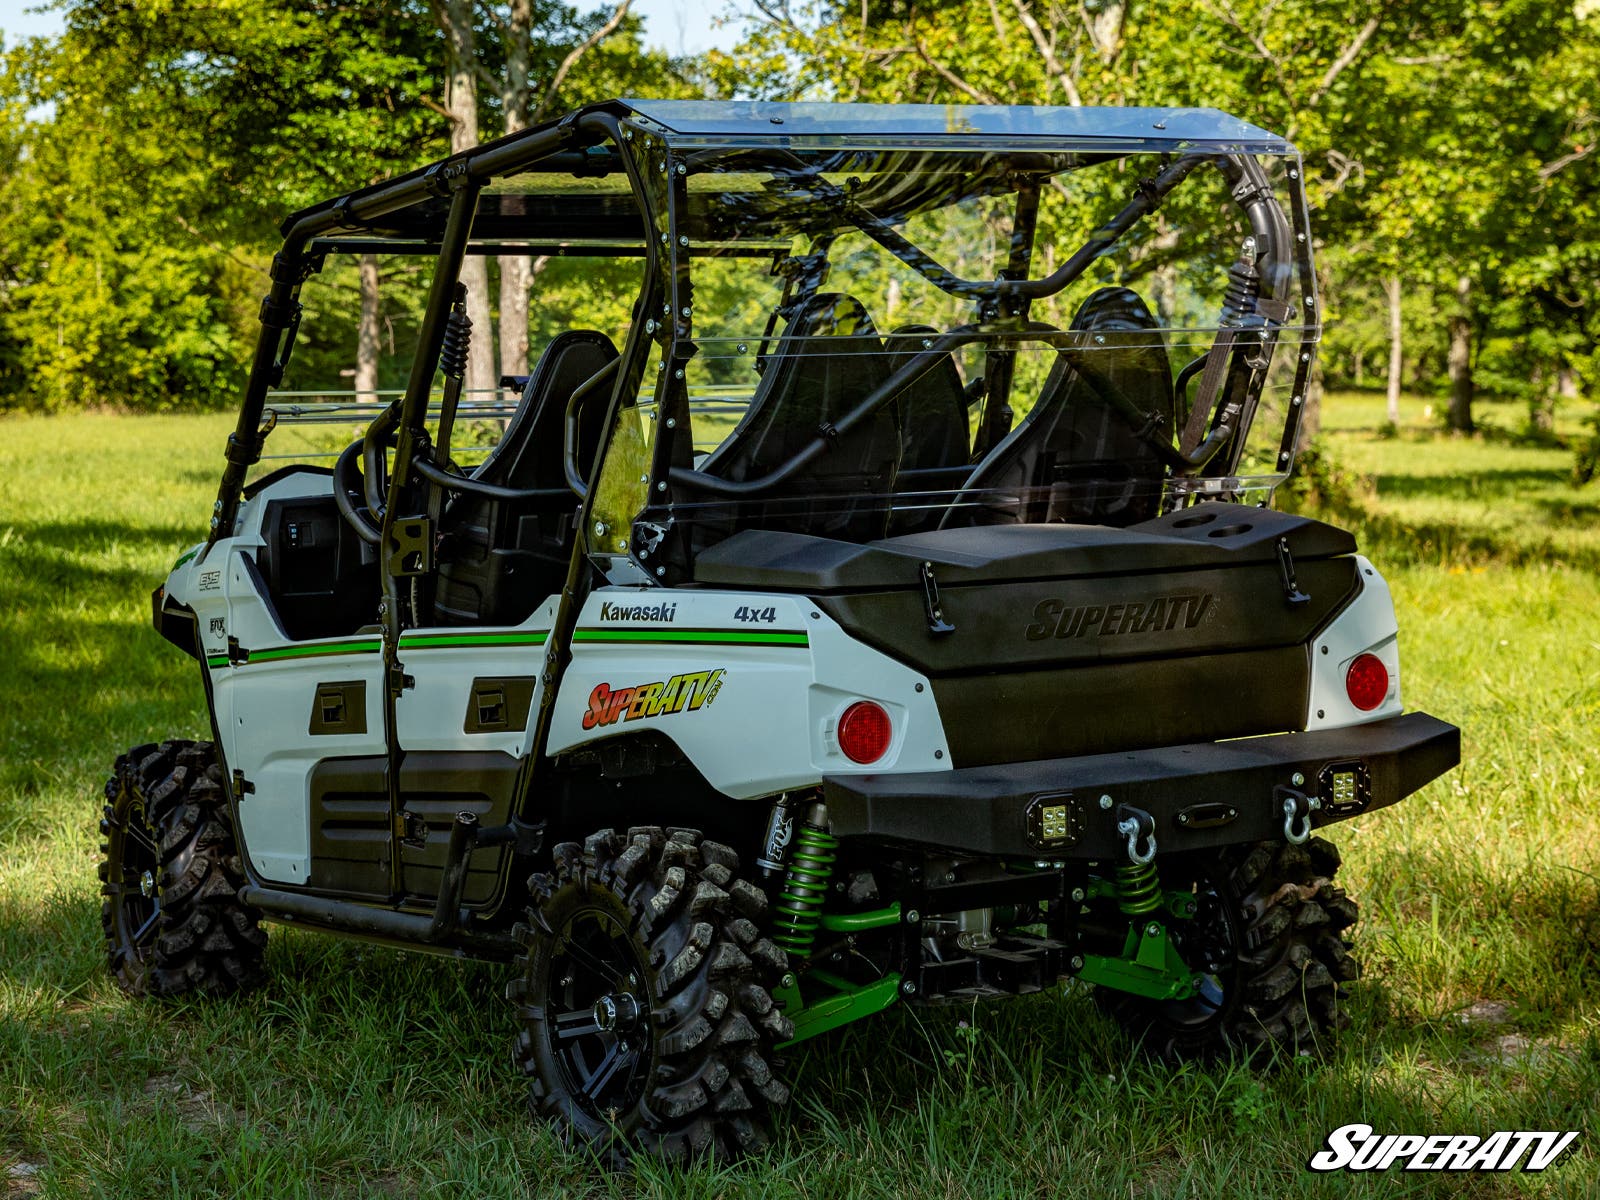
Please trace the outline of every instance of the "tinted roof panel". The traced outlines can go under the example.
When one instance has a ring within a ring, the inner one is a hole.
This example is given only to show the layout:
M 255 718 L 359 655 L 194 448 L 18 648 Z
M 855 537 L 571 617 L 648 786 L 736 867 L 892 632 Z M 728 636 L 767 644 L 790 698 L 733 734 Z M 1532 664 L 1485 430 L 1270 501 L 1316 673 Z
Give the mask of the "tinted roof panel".
M 1044 139 L 1064 143 L 1189 143 L 1206 142 L 1247 143 L 1262 149 L 1284 149 L 1288 145 L 1277 135 L 1212 108 L 984 106 L 806 102 L 626 100 L 621 102 L 660 128 L 667 137 L 716 142 L 723 139 L 819 137 L 849 139 L 975 137 L 1003 140 Z

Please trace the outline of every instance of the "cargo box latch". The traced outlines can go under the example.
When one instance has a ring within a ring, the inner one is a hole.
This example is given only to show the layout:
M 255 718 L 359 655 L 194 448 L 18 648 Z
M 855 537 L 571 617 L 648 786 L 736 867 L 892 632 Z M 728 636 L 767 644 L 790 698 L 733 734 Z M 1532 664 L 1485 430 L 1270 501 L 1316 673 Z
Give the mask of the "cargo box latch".
M 1286 537 L 1279 537 L 1276 542 L 1277 559 L 1285 600 L 1292 606 L 1298 606 L 1308 603 L 1311 599 L 1310 595 L 1301 591 L 1298 587 L 1292 555 Z
M 921 580 L 929 632 L 937 637 L 955 632 L 955 626 L 944 619 L 938 588 L 931 562 L 923 560 L 920 570 Z

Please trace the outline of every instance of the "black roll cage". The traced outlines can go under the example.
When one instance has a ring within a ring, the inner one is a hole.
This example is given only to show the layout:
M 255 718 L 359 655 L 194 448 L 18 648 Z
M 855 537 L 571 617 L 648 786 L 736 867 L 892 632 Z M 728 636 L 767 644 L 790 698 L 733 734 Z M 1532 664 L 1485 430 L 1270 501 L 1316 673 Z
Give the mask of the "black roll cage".
M 662 348 L 657 399 L 663 413 L 688 411 L 680 370 L 698 350 L 693 335 L 688 241 L 678 232 L 687 201 L 684 163 L 661 136 L 661 170 L 644 173 L 639 160 L 646 126 L 628 121 L 629 106 L 617 103 L 589 108 L 295 215 L 286 221 L 260 314 L 261 327 L 235 430 L 230 434 L 204 555 L 234 528 L 246 477 L 276 419 L 266 411 L 267 393 L 281 382 L 300 320 L 299 289 L 332 250 L 409 250 L 438 256 L 405 393 L 375 416 L 363 439 L 344 451 L 335 470 L 334 498 L 346 520 L 379 551 L 383 592 L 382 623 L 387 801 L 398 825 L 403 814 L 396 701 L 410 683 L 397 656 L 406 602 L 398 585 L 407 573 L 397 527 L 416 478 L 428 487 L 502 500 L 577 498 L 574 547 L 546 643 L 545 683 L 532 727 L 532 750 L 517 781 L 511 823 L 518 848 L 540 844 L 538 805 L 554 768 L 544 751 L 582 600 L 593 587 L 587 517 L 605 454 L 597 454 L 586 478 L 577 461 L 578 412 L 607 381 L 612 382 L 603 429 L 614 429 L 619 407 L 639 390 L 652 342 Z M 529 253 L 528 244 L 474 245 L 471 239 L 480 193 L 487 181 L 538 164 L 582 174 L 606 174 L 620 165 L 644 222 L 644 245 L 604 246 L 597 254 L 639 254 L 646 260 L 639 307 L 620 357 L 577 389 L 567 405 L 564 424 L 565 487 L 506 489 L 456 473 L 434 459 L 424 423 L 461 262 L 468 253 Z M 1025 279 L 1034 232 L 1034 208 L 1021 190 L 1010 261 L 1002 280 L 962 281 L 859 204 L 842 208 L 852 224 L 947 292 L 1004 303 L 1006 311 L 941 334 L 835 424 L 831 436 L 847 432 L 958 346 L 982 342 L 996 347 L 1002 359 L 1026 341 L 1050 344 L 1098 387 L 1106 383 L 1075 335 L 1026 320 L 1027 301 L 1065 289 L 1105 249 L 1197 167 L 1208 160 L 1222 170 L 1258 232 L 1266 235 L 1284 279 L 1291 254 L 1313 300 L 1304 195 L 1295 188 L 1293 245 L 1252 155 L 1191 153 L 1171 163 L 1062 267 L 1041 281 Z M 719 479 L 672 461 L 673 438 L 657 438 L 652 478 L 729 497 L 755 494 L 784 482 L 824 450 L 830 435 L 820 435 L 763 478 L 741 482 Z M 1147 414 L 1107 386 L 1105 396 L 1175 470 L 1197 471 L 1227 443 L 1233 431 L 1220 423 L 1188 454 L 1155 435 Z M 382 217 L 427 200 L 448 202 L 448 212 L 438 239 L 421 242 L 364 236 Z M 1280 462 L 1287 465 L 1298 429 L 1299 402 L 1310 367 L 1315 328 L 1303 334 L 1294 410 L 1286 425 Z M 366 508 L 355 506 L 341 480 L 353 474 L 358 459 L 365 463 L 360 493 Z M 400 854 L 391 853 L 391 883 L 398 896 Z M 989 404 L 1004 404 L 1006 387 L 990 390 Z M 712 253 L 771 253 L 734 246 Z M 392 440 L 393 470 L 385 472 Z
M 476 197 L 485 182 L 538 164 L 579 176 L 603 176 L 621 168 L 630 178 L 646 231 L 642 246 L 591 248 L 593 253 L 642 255 L 646 260 L 645 296 L 660 274 L 662 254 L 649 228 L 664 223 L 667 247 L 678 247 L 679 205 L 668 200 L 660 214 L 621 146 L 633 136 L 617 113 L 602 106 L 464 153 L 393 181 L 303 212 L 285 223 L 285 245 L 272 262 L 272 287 L 261 307 L 262 328 L 235 431 L 229 437 L 208 544 L 231 530 L 248 468 L 258 461 L 266 431 L 260 421 L 268 390 L 282 380 L 300 318 L 299 289 L 329 252 L 430 251 L 452 264 L 452 280 L 463 254 L 529 253 L 544 246 L 471 244 L 471 218 L 453 236 L 451 228 L 464 192 Z M 1040 279 L 1015 278 L 1015 264 L 994 281 L 960 278 L 789 150 L 752 147 L 734 153 L 805 174 L 812 186 L 831 194 L 837 215 L 947 294 L 991 302 L 979 315 L 1012 318 L 1009 323 L 982 322 L 950 330 L 884 386 L 774 470 L 756 480 L 731 481 L 676 465 L 666 475 L 677 486 L 725 496 L 750 496 L 785 482 L 825 450 L 831 437 L 853 428 L 952 349 L 979 341 L 1008 349 L 1026 341 L 1052 343 L 1092 379 L 1095 370 L 1076 345 L 1025 319 L 1027 302 L 1061 292 L 1198 167 L 1209 162 L 1222 172 L 1266 251 L 1264 282 L 1273 295 L 1287 282 L 1292 259 L 1309 275 L 1301 202 L 1295 209 L 1301 253 L 1296 256 L 1284 217 L 1252 153 L 1187 152 L 1138 185 L 1133 198 L 1055 271 Z M 505 489 L 450 472 L 432 459 L 421 420 L 436 368 L 451 296 L 438 287 L 427 305 L 405 394 L 371 422 L 362 454 L 367 514 L 359 513 L 341 496 L 340 510 L 365 540 L 377 544 L 382 531 L 371 522 L 389 507 L 377 489 L 391 433 L 408 425 L 416 442 L 407 467 L 434 487 L 502 500 L 555 499 L 562 489 Z M 434 244 L 339 234 L 368 227 L 383 216 L 430 198 L 453 200 L 445 231 Z M 1187 454 L 1154 434 L 1145 415 L 1108 392 L 1113 404 L 1171 468 L 1187 475 L 1203 468 L 1227 440 L 1221 425 Z M 564 452 L 568 488 L 581 502 L 590 490 L 575 462 L 577 401 L 590 396 L 587 384 L 567 407 Z M 660 322 L 665 356 L 676 361 L 693 355 L 688 318 Z M 1280 462 L 1287 465 L 1298 426 L 1298 404 L 1285 431 Z M 1029 246 L 1012 249 L 1025 266 L 1032 242 L 1032 215 L 1019 212 L 1017 236 L 1026 222 Z M 1007 389 L 992 383 L 988 408 L 1004 407 Z M 1302 395 L 1309 360 L 1304 354 L 1295 394 Z M 355 467 L 349 451 L 339 461 L 341 475 Z M 734 248 L 715 253 L 764 254 L 764 250 Z M 675 164 L 682 172 L 705 151 Z

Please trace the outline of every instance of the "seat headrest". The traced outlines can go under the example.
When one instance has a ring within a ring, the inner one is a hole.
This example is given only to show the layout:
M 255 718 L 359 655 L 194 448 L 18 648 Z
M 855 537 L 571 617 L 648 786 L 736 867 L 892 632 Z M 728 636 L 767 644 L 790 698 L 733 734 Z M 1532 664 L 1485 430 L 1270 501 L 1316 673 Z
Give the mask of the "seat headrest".
M 803 301 L 790 318 L 784 332 L 775 340 L 779 346 L 794 339 L 819 337 L 876 336 L 876 329 L 865 307 L 855 297 L 840 293 L 818 293 Z
M 1110 286 L 1098 289 L 1083 302 L 1071 322 L 1071 329 L 1091 331 L 1113 330 L 1126 331 L 1152 331 L 1161 328 L 1142 298 L 1128 287 Z

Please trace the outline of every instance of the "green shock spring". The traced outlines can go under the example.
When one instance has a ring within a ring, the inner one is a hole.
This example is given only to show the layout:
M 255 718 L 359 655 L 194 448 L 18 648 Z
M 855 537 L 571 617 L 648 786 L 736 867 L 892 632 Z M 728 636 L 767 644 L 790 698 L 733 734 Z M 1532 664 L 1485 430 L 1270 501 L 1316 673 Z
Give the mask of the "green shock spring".
M 1153 864 L 1119 866 L 1115 872 L 1115 883 L 1119 907 L 1124 914 L 1133 917 L 1141 916 L 1161 909 L 1162 895 L 1156 869 Z
M 802 959 L 808 956 L 814 943 L 823 904 L 836 856 L 839 841 L 827 831 L 804 823 L 797 831 L 784 881 L 775 905 L 773 940 L 794 956 Z

